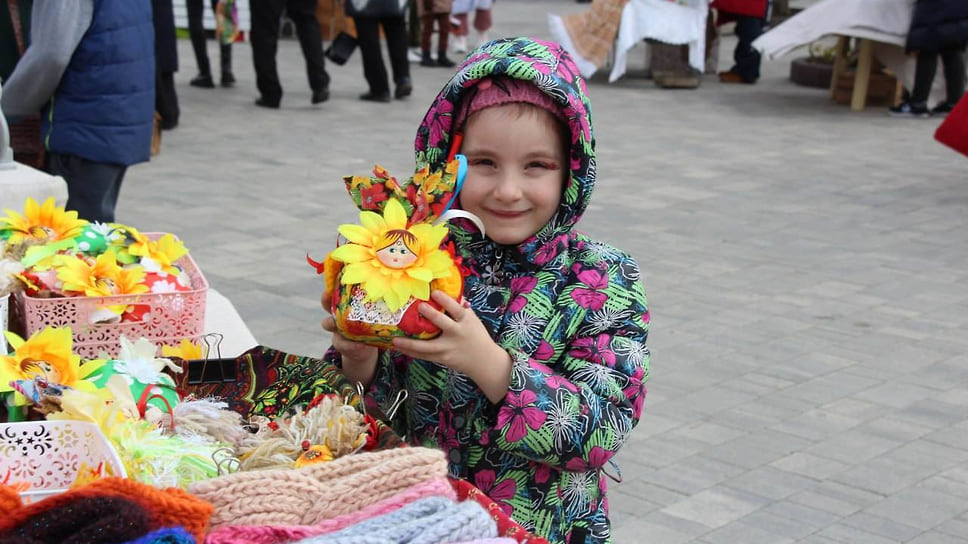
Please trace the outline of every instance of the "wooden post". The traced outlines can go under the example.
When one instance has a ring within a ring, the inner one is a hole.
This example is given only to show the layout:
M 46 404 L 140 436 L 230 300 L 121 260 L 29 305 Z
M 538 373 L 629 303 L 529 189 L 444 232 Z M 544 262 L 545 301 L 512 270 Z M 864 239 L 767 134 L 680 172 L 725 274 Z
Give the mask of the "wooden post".
M 868 39 L 860 38 L 859 43 L 858 64 L 855 76 L 853 92 L 851 100 L 851 111 L 862 111 L 865 107 L 872 65 L 872 42 Z
M 847 55 L 849 40 L 848 36 L 838 36 L 838 40 L 835 47 L 833 68 L 832 72 L 829 92 L 832 100 L 834 97 L 840 76 L 846 71 Z

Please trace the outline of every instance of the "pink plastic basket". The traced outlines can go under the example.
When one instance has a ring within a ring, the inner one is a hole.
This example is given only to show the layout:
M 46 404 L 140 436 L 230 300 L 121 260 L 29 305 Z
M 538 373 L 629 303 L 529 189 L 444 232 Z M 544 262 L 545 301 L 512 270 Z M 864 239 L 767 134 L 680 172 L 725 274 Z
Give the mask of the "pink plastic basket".
M 192 290 L 172 293 L 153 293 L 98 297 L 37 298 L 18 292 L 14 310 L 20 314 L 27 336 L 48 326 L 62 327 L 69 326 L 73 331 L 74 352 L 84 358 L 97 358 L 102 351 L 116 357 L 120 347 L 119 339 L 122 334 L 133 340 L 144 337 L 157 344 L 176 345 L 186 338 L 194 340 L 204 334 L 206 302 L 208 283 L 190 255 L 186 255 L 176 262 L 191 279 Z M 145 310 L 141 321 L 92 324 L 92 314 L 101 308 L 114 305 L 124 305 L 140 307 Z M 159 238 L 162 233 L 144 233 L 150 238 Z

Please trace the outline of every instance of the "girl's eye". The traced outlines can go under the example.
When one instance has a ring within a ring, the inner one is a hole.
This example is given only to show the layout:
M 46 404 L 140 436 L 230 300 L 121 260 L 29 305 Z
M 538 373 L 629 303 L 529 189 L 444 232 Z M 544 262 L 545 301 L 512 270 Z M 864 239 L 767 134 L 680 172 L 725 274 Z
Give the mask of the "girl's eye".
M 554 169 L 552 164 L 540 161 L 533 161 L 527 165 L 527 169 L 528 168 Z
M 493 166 L 494 162 L 490 159 L 476 159 L 472 161 L 472 165 L 479 166 Z

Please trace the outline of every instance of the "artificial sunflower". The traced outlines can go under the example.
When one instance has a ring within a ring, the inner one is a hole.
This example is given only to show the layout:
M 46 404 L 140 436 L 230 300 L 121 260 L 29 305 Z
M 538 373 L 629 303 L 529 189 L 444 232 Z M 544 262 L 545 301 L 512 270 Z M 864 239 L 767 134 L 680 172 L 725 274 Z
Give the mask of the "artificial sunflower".
M 9 331 L 5 333 L 8 343 L 15 351 L 9 355 L 0 355 L 0 392 L 12 390 L 9 382 L 17 380 L 31 380 L 38 377 L 48 382 L 63 385 L 77 390 L 93 392 L 97 388 L 88 378 L 106 362 L 102 360 L 90 361 L 82 364 L 79 356 L 72 352 L 72 332 L 70 328 L 47 327 L 26 340 Z M 26 404 L 26 398 L 17 393 L 13 404 L 20 405 Z
M 181 271 L 173 264 L 179 259 L 188 253 L 184 243 L 171 234 L 165 234 L 157 240 L 152 240 L 134 229 L 129 229 L 129 235 L 135 239 L 128 247 L 128 252 L 132 255 L 141 257 L 141 263 L 148 272 L 163 272 L 167 274 L 178 275 Z
M 6 237 L 10 244 L 41 244 L 76 238 L 81 232 L 88 221 L 78 218 L 77 211 L 67 211 L 63 208 L 57 207 L 53 197 L 48 198 L 41 206 L 32 198 L 27 198 L 23 215 L 15 211 L 6 209 L 7 217 L 0 217 L 0 237 Z
M 411 298 L 429 301 L 431 281 L 459 273 L 450 255 L 439 247 L 448 232 L 446 226 L 421 223 L 408 227 L 405 209 L 397 199 L 390 199 L 385 206 L 382 214 L 364 210 L 360 214 L 360 225 L 346 224 L 340 226 L 339 231 L 350 243 L 340 246 L 329 255 L 332 259 L 345 263 L 340 282 L 344 285 L 359 285 L 366 293 L 366 301 L 383 301 L 392 313 L 407 305 Z
M 95 258 L 93 263 L 82 257 L 70 255 L 57 255 L 54 260 L 57 271 L 57 278 L 63 282 L 63 291 L 82 293 L 87 296 L 98 297 L 146 293 L 150 289 L 144 284 L 145 272 L 141 266 L 133 266 L 125 269 L 118 265 L 114 250 L 109 250 Z
M 177 357 L 184 360 L 201 360 L 205 358 L 201 345 L 193 342 L 187 339 L 182 339 L 178 346 L 173 346 L 163 345 L 161 348 L 162 352 L 162 356 L 168 358 L 173 357 Z

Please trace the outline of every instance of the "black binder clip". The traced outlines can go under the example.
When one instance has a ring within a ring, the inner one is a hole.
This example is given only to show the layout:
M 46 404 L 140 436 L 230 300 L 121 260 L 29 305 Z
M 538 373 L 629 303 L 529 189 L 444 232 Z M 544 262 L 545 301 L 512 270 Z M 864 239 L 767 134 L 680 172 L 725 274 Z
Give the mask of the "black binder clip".
M 201 337 L 204 344 L 203 360 L 187 360 L 187 385 L 229 383 L 237 381 L 237 366 L 235 358 L 221 358 L 220 344 L 224 336 L 218 333 L 208 333 Z M 215 358 L 210 357 L 214 351 Z

